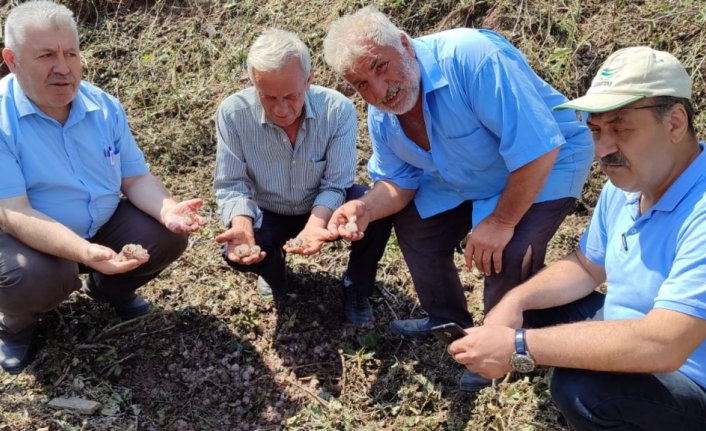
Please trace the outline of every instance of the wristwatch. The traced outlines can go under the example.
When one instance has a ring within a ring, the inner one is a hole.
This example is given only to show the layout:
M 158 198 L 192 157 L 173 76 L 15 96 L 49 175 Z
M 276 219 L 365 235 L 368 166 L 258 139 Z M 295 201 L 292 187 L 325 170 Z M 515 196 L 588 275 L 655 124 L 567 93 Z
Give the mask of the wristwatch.
M 525 328 L 516 329 L 515 338 L 515 352 L 511 355 L 510 363 L 514 371 L 522 373 L 528 373 L 534 370 L 536 365 L 534 360 L 527 349 L 525 335 Z

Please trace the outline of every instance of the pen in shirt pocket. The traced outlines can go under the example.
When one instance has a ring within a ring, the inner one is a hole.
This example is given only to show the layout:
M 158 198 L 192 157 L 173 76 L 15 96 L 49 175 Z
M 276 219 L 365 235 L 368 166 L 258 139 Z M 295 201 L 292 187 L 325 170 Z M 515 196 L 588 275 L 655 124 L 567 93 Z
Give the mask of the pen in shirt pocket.
M 113 165 L 115 164 L 115 153 L 112 146 L 108 146 L 104 151 L 104 155 L 108 158 L 112 166 Z

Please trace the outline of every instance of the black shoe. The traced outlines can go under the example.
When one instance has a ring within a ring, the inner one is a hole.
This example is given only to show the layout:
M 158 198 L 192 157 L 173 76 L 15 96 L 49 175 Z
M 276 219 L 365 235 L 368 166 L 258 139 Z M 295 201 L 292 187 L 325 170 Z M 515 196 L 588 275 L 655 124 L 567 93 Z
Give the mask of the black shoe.
M 37 351 L 36 335 L 38 324 L 35 323 L 15 334 L 12 334 L 6 331 L 0 330 L 0 365 L 8 374 L 19 374 L 33 361 Z
M 482 389 L 491 385 L 493 381 L 485 378 L 476 373 L 474 373 L 466 369 L 464 370 L 461 378 L 459 382 L 459 389 L 464 392 L 474 393 Z
M 153 309 L 151 303 L 138 295 L 134 295 L 133 297 L 124 303 L 116 304 L 111 304 L 118 315 L 123 321 L 134 319 L 150 313 Z
M 392 321 L 389 326 L 391 331 L 395 334 L 407 338 L 425 339 L 431 336 L 431 328 L 440 324 L 427 317 L 422 319 L 396 320 Z
M 358 327 L 364 326 L 373 320 L 373 310 L 367 297 L 362 297 L 357 295 L 352 282 L 347 276 L 344 276 L 342 283 L 342 287 L 344 299 L 344 310 L 347 321 Z
M 91 287 L 93 284 L 89 274 L 88 281 L 84 282 L 80 290 L 96 301 L 110 304 L 114 309 L 120 318 L 124 321 L 130 320 L 150 313 L 153 309 L 151 304 L 143 298 L 135 294 L 126 300 L 119 303 L 108 298 L 96 288 Z

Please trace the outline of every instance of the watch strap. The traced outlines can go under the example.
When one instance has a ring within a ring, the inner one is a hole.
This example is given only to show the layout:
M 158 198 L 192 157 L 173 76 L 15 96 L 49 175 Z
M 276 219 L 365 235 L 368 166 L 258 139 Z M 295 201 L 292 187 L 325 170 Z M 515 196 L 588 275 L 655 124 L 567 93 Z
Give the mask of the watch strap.
M 524 328 L 517 328 L 515 334 L 515 352 L 520 355 L 526 355 L 527 353 L 526 345 L 525 330 Z

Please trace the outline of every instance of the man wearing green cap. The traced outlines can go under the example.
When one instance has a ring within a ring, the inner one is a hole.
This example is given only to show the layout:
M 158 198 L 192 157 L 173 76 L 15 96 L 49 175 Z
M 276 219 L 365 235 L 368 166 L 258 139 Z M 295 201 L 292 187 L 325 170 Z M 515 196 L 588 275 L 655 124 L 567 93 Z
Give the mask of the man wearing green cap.
M 556 366 L 552 379 L 552 398 L 576 430 L 618 429 L 623 430 L 706 429 L 706 262 L 706 156 L 694 130 L 690 77 L 678 60 L 669 54 L 644 47 L 631 47 L 614 52 L 603 64 L 586 95 L 555 108 L 588 112 L 597 158 L 610 181 L 604 186 L 591 221 L 580 242 L 580 249 L 550 266 L 511 292 L 491 311 L 481 327 L 467 329 L 468 335 L 450 345 L 448 351 L 456 361 L 488 378 L 497 378 L 510 371 L 529 372 L 537 365 Z M 595 290 L 604 283 L 608 287 L 605 295 Z

